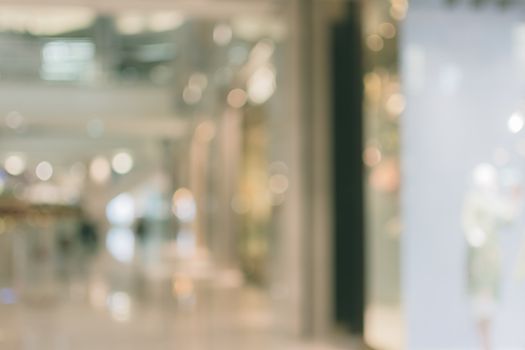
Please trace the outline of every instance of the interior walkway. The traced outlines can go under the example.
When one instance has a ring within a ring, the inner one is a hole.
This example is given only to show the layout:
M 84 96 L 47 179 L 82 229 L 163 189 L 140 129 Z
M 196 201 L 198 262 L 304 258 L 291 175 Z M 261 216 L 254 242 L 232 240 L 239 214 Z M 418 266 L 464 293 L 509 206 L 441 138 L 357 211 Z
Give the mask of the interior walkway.
M 0 349 L 5 350 L 152 350 L 171 349 L 194 350 L 270 350 L 337 350 L 335 346 L 298 341 L 285 336 L 277 329 L 267 294 L 256 288 L 243 286 L 235 272 L 209 274 L 192 272 L 186 269 L 178 270 L 168 278 L 163 273 L 115 263 L 107 255 L 93 263 L 90 272 L 75 271 L 58 278 L 27 281 L 23 288 L 16 292 L 10 288 L 0 288 Z

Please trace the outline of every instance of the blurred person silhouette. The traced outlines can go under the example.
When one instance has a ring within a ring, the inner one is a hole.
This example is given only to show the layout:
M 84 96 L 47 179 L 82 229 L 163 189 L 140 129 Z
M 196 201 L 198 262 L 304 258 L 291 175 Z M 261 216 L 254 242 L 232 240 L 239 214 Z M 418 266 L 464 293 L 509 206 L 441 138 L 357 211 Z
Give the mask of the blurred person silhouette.
M 148 240 L 150 226 L 149 226 L 146 218 L 142 217 L 138 217 L 135 221 L 134 226 L 135 241 L 137 242 L 136 258 L 136 262 L 144 268 L 147 263 L 147 249 L 146 245 Z M 141 268 L 137 268 L 133 270 L 133 282 L 135 295 L 145 301 L 149 296 L 149 289 L 148 282 L 145 270 Z
M 480 164 L 474 168 L 472 175 L 472 186 L 466 196 L 463 211 L 463 227 L 468 247 L 467 277 L 468 293 L 483 349 L 491 350 L 491 335 L 492 321 L 496 312 L 499 302 L 502 272 L 502 250 L 499 236 L 503 229 L 514 221 L 518 214 L 521 198 L 521 186 L 516 172 L 511 169 L 497 169 L 490 164 Z
M 141 244 L 145 244 L 146 240 L 147 240 L 148 230 L 147 220 L 143 217 L 138 217 L 135 223 L 135 232 L 137 239 Z
M 84 214 L 80 217 L 79 230 L 79 237 L 83 248 L 89 253 L 95 253 L 97 249 L 98 239 L 97 229 L 94 223 Z
M 56 242 L 57 249 L 58 267 L 59 277 L 66 281 L 70 277 L 71 271 L 74 265 L 73 260 L 75 257 L 75 248 L 76 242 L 74 239 L 74 229 L 73 232 L 65 227 L 59 227 L 57 231 Z

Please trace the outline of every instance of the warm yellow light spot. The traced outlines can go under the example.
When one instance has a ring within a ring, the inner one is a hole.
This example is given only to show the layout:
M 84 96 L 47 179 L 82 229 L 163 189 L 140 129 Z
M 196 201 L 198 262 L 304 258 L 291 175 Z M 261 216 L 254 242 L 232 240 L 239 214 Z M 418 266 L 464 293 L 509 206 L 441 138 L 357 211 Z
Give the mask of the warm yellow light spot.
M 384 46 L 384 42 L 380 35 L 375 34 L 371 34 L 373 35 L 369 35 L 366 39 L 366 43 L 369 49 L 375 52 L 378 52 L 382 50 Z

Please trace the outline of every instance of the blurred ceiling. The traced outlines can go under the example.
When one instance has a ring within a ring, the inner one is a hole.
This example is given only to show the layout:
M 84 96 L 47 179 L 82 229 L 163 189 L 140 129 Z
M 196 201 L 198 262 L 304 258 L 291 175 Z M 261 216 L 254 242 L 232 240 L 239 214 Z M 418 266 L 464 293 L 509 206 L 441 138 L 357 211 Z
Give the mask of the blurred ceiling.
M 187 15 L 203 18 L 219 18 L 230 17 L 237 14 L 259 14 L 270 13 L 278 10 L 278 5 L 287 1 L 277 0 L 179 0 L 175 1 L 165 0 L 152 0 L 148 1 L 142 0 L 0 0 L 0 5 L 6 5 L 25 6 L 25 5 L 42 7 L 49 6 L 65 6 L 69 7 L 73 6 L 88 7 L 100 11 L 116 12 L 138 10 L 177 10 L 182 12 Z

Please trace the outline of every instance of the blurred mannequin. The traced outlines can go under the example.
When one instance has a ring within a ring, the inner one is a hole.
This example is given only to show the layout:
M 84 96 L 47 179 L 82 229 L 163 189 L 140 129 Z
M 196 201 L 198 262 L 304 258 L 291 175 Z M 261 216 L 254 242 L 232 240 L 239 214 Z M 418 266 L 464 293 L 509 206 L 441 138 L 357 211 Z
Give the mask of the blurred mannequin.
M 473 170 L 472 187 L 466 197 L 463 214 L 463 226 L 468 246 L 468 291 L 472 309 L 476 319 L 482 345 L 485 350 L 491 349 L 491 324 L 498 305 L 501 280 L 501 249 L 499 235 L 503 227 L 513 222 L 519 209 L 520 196 L 521 188 L 517 176 L 512 176 L 513 172 L 509 169 L 499 171 L 490 164 L 480 164 Z

